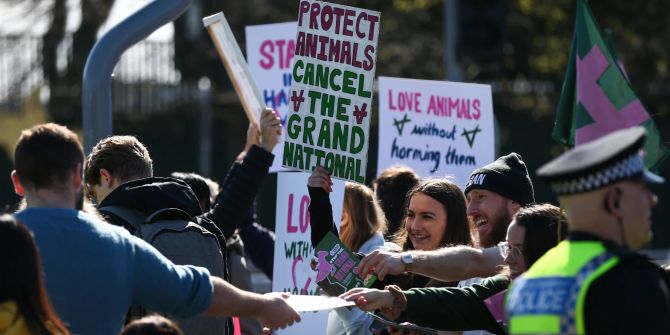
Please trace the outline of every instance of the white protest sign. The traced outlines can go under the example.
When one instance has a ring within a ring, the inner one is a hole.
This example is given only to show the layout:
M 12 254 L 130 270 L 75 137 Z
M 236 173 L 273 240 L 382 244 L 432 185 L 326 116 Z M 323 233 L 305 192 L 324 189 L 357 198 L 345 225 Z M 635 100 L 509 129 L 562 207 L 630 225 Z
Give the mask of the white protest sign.
M 276 292 L 289 292 L 293 294 L 308 295 L 315 295 L 317 290 L 316 279 L 316 272 L 309 266 L 314 254 L 314 247 L 311 243 L 310 217 L 308 208 L 310 200 L 307 184 L 309 174 L 302 172 L 279 172 L 277 178 L 277 191 L 274 266 L 273 275 L 272 290 Z M 325 334 L 328 314 L 328 311 L 301 313 L 302 321 L 285 330 L 274 332 L 278 334 L 306 335 Z M 333 180 L 333 191 L 330 195 L 334 218 L 334 222 L 339 226 L 344 197 L 344 181 Z
M 376 67 L 377 42 L 380 23 L 380 13 L 372 11 L 318 1 L 301 0 L 299 7 L 299 13 L 289 110 L 282 162 L 282 166 L 310 172 L 317 165 L 324 166 L 335 178 L 364 183 L 367 162 L 369 125 L 371 116 L 373 80 Z
M 246 26 L 246 52 L 250 72 L 258 88 L 266 106 L 273 108 L 279 115 L 285 128 L 288 110 L 291 81 L 292 62 L 294 57 L 297 22 L 282 23 Z M 276 158 L 270 168 L 270 172 L 284 171 L 281 165 L 281 159 Z M 274 147 L 273 154 L 277 157 L 281 157 L 283 152 L 283 135 L 282 140 Z
M 410 167 L 423 177 L 436 177 L 453 176 L 457 185 L 464 187 L 472 170 L 494 161 L 494 124 L 491 89 L 489 85 L 379 77 L 379 129 L 378 174 L 383 170 L 395 164 L 402 164 Z

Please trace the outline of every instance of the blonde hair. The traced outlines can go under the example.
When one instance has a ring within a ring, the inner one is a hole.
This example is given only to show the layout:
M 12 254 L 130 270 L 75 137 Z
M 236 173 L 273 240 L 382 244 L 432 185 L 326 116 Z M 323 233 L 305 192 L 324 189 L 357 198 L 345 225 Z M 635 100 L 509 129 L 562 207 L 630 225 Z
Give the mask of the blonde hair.
M 372 190 L 365 185 L 353 183 L 345 183 L 344 209 L 349 217 L 349 227 L 341 232 L 341 239 L 345 245 L 353 251 L 357 251 L 375 232 L 385 233 L 387 226 L 385 216 L 379 205 L 376 201 Z

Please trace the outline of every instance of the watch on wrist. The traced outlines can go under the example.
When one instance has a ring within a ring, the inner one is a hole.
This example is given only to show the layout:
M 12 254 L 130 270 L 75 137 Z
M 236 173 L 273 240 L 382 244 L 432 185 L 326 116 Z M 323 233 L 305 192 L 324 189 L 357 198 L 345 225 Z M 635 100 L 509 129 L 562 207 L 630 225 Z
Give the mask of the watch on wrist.
M 413 257 L 411 253 L 410 252 L 406 252 L 401 254 L 401 260 L 405 267 L 404 268 L 404 272 L 408 272 L 412 270 L 413 261 Z

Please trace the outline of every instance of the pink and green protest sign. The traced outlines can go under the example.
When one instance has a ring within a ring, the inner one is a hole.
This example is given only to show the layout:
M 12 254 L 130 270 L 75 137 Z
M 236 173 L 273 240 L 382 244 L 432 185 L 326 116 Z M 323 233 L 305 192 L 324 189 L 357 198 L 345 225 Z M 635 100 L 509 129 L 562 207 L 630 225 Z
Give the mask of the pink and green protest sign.
M 373 80 L 376 67 L 376 57 L 381 13 L 372 11 L 318 1 L 302 0 L 300 5 L 290 94 L 282 166 L 310 172 L 316 165 L 324 166 L 336 178 L 364 184 L 367 161 L 369 126 L 371 117 Z

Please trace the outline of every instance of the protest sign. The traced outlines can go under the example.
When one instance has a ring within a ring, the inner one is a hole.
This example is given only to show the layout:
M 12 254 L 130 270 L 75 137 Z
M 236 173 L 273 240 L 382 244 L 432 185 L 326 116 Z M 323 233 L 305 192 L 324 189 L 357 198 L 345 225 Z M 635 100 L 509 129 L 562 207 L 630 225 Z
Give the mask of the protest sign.
M 364 184 L 367 161 L 369 126 L 371 116 L 373 80 L 376 66 L 377 42 L 380 24 L 380 13 L 357 8 L 317 1 L 301 0 L 299 7 L 299 14 L 288 116 L 286 123 L 286 135 L 282 160 L 282 166 L 310 172 L 317 165 L 324 166 L 336 178 Z
M 411 167 L 422 177 L 433 177 L 453 176 L 457 185 L 464 187 L 471 172 L 476 168 L 492 162 L 494 158 L 494 127 L 491 90 L 489 85 L 379 77 L 379 128 L 378 173 L 394 164 L 401 164 Z
M 246 47 L 249 70 L 255 81 L 266 106 L 273 108 L 279 115 L 285 128 L 289 102 L 289 93 L 291 82 L 292 63 L 295 50 L 295 41 L 297 22 L 282 23 L 246 26 Z M 270 172 L 284 171 L 281 159 L 274 159 Z M 277 157 L 281 157 L 283 152 L 283 142 L 284 134 L 282 140 L 274 147 L 273 154 Z
M 311 233 L 308 208 L 310 201 L 307 185 L 309 174 L 301 172 L 279 172 L 277 178 L 277 191 L 274 266 L 272 288 L 274 292 L 286 292 L 303 295 L 317 295 L 316 273 L 310 266 L 310 262 L 314 254 L 314 247 L 311 243 Z M 325 334 L 328 310 L 316 313 L 309 313 L 301 315 L 302 321 L 284 331 L 274 333 L 282 334 Z M 339 225 L 344 197 L 344 183 L 333 179 L 333 191 L 330 195 L 335 223 Z
M 218 53 L 222 61 L 250 122 L 258 123 L 261 111 L 266 107 L 263 101 L 252 77 L 247 64 L 228 23 L 223 13 L 219 13 L 203 18 L 203 24 L 207 29 Z

